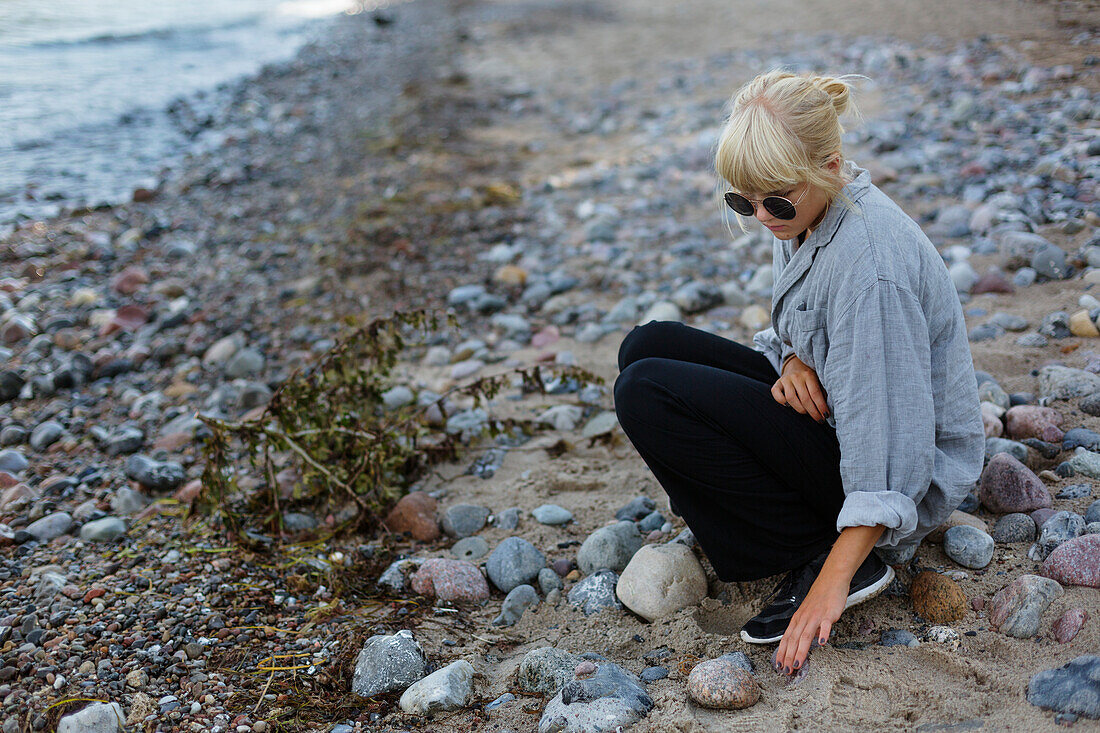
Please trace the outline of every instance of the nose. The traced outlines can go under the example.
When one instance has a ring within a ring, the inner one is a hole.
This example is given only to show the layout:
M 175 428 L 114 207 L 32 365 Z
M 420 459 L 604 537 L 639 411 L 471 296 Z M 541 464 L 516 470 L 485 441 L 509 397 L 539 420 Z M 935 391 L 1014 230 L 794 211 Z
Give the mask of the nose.
M 773 220 L 774 216 L 763 206 L 762 201 L 758 202 L 754 202 L 754 217 L 758 219 L 762 224 L 766 224 Z

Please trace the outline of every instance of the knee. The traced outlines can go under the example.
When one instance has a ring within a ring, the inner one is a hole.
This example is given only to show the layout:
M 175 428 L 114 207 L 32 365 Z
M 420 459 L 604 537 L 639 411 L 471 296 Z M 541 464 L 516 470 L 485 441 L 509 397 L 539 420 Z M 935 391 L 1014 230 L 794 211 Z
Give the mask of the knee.
M 686 327 L 682 323 L 671 321 L 651 321 L 643 325 L 637 326 L 623 339 L 618 354 L 618 364 L 620 372 L 625 371 L 627 367 L 647 357 L 660 356 L 666 356 L 669 350 L 668 345 L 678 331 Z
M 637 411 L 637 406 L 648 404 L 650 396 L 648 393 L 654 384 L 652 378 L 657 359 L 644 358 L 627 365 L 620 373 L 615 382 L 613 389 L 615 410 L 621 424 L 629 414 Z

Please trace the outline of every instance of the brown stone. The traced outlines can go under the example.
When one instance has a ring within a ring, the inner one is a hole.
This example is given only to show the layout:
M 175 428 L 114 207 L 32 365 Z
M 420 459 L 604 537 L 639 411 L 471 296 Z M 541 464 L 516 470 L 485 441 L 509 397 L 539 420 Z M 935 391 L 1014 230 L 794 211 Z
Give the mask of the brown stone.
M 1061 442 L 1064 436 L 1060 427 L 1064 418 L 1054 408 L 1028 405 L 1019 405 L 1010 408 L 1005 415 L 1006 432 L 1009 437 L 1016 440 L 1032 437 L 1049 442 Z
M 944 533 L 949 529 L 953 527 L 962 525 L 975 527 L 988 534 L 989 530 L 985 521 L 971 514 L 957 510 L 955 509 L 943 524 L 935 529 L 927 535 L 927 539 L 931 542 L 938 543 L 942 543 Z
M 1066 611 L 1052 626 L 1052 631 L 1056 640 L 1060 643 L 1067 643 L 1073 640 L 1088 618 L 1088 611 L 1082 608 L 1074 608 Z
M 910 594 L 915 611 L 921 616 L 929 621 L 942 624 L 954 621 L 964 616 L 969 605 L 965 595 L 957 583 L 944 575 L 930 571 L 924 571 L 917 575 L 910 588 Z
M 702 662 L 694 667 L 688 677 L 687 687 L 690 698 L 699 705 L 709 708 L 722 709 L 741 709 L 749 707 L 757 703 L 761 695 L 761 687 L 753 675 L 732 661 L 720 658 Z
M 1042 481 L 1028 468 L 1015 458 L 1007 453 L 998 453 L 992 457 L 982 473 L 979 492 L 979 499 L 986 508 L 995 513 L 1028 512 L 1051 506 L 1052 501 L 1049 493 Z
M 149 277 L 145 270 L 135 266 L 126 268 L 112 279 L 112 289 L 118 293 L 124 295 L 129 295 L 135 293 L 144 285 L 149 282 Z
M 157 438 L 153 445 L 154 450 L 166 450 L 170 452 L 176 452 L 193 441 L 194 437 L 190 432 L 178 432 L 164 435 Z
M 386 525 L 390 531 L 400 533 L 409 532 L 415 540 L 430 541 L 437 539 L 440 535 L 440 529 L 436 517 L 437 501 L 424 492 L 411 492 L 401 499 L 397 503 L 386 518 Z

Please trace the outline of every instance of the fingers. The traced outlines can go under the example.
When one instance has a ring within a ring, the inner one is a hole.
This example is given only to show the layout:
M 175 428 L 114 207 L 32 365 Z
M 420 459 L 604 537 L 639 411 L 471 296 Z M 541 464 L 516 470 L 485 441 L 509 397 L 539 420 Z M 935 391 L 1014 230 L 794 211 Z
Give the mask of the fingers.
M 829 416 L 829 409 L 827 399 L 819 381 L 816 377 L 808 380 L 808 389 L 810 397 L 813 402 L 817 407 L 823 419 Z
M 774 383 L 771 389 L 771 393 L 776 402 L 781 405 L 786 405 L 787 401 L 784 392 L 784 387 L 782 378 Z
M 808 380 L 804 380 L 796 385 L 799 400 L 804 408 L 804 412 L 809 415 L 816 421 L 821 422 L 824 418 L 814 398 L 813 398 Z
M 831 622 L 826 619 L 821 622 L 819 629 L 817 641 L 817 646 L 823 646 L 828 642 L 831 631 Z

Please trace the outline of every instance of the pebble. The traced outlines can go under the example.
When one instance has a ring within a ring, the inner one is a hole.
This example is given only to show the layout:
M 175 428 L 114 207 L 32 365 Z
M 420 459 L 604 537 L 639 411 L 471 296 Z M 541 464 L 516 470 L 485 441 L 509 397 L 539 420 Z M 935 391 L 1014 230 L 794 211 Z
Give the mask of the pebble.
M 644 540 L 637 527 L 633 522 L 621 521 L 615 524 L 599 528 L 585 539 L 577 553 L 577 565 L 581 572 L 587 575 L 601 569 L 609 569 L 617 573 L 622 571 L 633 556 L 643 545 Z
M 573 677 L 573 670 L 583 661 L 581 657 L 570 652 L 552 647 L 541 647 L 527 653 L 521 661 L 517 675 L 516 684 L 519 689 L 529 693 L 554 696 Z
M 1028 684 L 1027 693 L 1028 702 L 1038 707 L 1083 716 L 1094 719 L 1100 719 L 1100 655 L 1082 655 L 1059 668 L 1042 671 L 1032 676 Z
M 656 509 L 656 505 L 653 499 L 645 496 L 638 496 L 633 499 L 615 512 L 615 519 L 622 521 L 637 521 L 647 516 Z
M 580 608 L 586 616 L 598 613 L 609 608 L 622 608 L 621 604 L 616 597 L 615 590 L 619 576 L 611 570 L 604 569 L 587 576 L 571 588 L 567 596 L 570 603 Z
M 761 696 L 761 689 L 753 674 L 734 662 L 720 657 L 715 659 L 702 662 L 696 665 L 689 674 L 687 684 L 688 695 L 696 703 L 704 707 L 719 709 L 743 709 L 756 704 Z
M 923 618 L 936 623 L 948 623 L 963 617 L 966 613 L 968 608 L 967 598 L 957 583 L 948 577 L 932 571 L 924 571 L 917 575 L 910 586 L 910 594 L 915 611 Z
M 483 528 L 486 524 L 491 512 L 488 508 L 469 504 L 458 504 L 445 510 L 441 523 L 443 531 L 449 536 L 458 539 L 474 535 Z
M 545 504 L 538 507 L 532 511 L 532 516 L 541 524 L 554 526 L 558 525 L 562 525 L 572 521 L 573 517 L 572 513 L 560 506 L 553 504 Z
M 82 540 L 92 542 L 105 542 L 113 540 L 125 534 L 127 529 L 125 522 L 117 517 L 107 517 L 86 523 L 81 527 L 79 535 Z
M 587 422 L 582 431 L 582 437 L 587 439 L 609 434 L 618 426 L 618 419 L 616 414 L 612 411 L 607 411 L 597 415 Z
M 1018 577 L 995 594 L 988 608 L 988 616 L 991 626 L 1009 636 L 1020 638 L 1031 638 L 1038 633 L 1041 617 L 1043 613 L 1053 600 L 1063 593 L 1062 587 L 1051 579 L 1029 574 L 1025 574 Z
M 488 553 L 490 548 L 488 542 L 483 538 L 479 536 L 472 536 L 460 540 L 451 547 L 451 553 L 458 559 L 471 562 L 484 556 Z
M 564 587 L 564 584 L 556 570 L 549 568 L 544 568 L 539 571 L 537 580 L 539 588 L 544 595 L 547 595 L 555 590 L 561 591 Z
M 1036 438 L 1049 442 L 1059 442 L 1063 439 L 1064 435 L 1060 428 L 1062 421 L 1062 415 L 1052 408 L 1029 405 L 1020 405 L 1009 408 L 1004 417 L 1006 430 L 1009 437 L 1019 440 L 1026 438 Z
M 549 408 L 539 415 L 537 419 L 539 423 L 561 431 L 573 431 L 583 416 L 583 411 L 581 407 L 574 405 L 556 405 Z
M 944 535 L 943 541 L 945 553 L 954 561 L 966 567 L 974 569 L 979 569 L 988 565 L 992 558 L 995 544 L 993 538 L 985 532 L 972 526 L 966 525 L 959 525 L 950 528 Z
M 920 645 L 919 639 L 911 632 L 907 630 L 897 629 L 890 629 L 882 632 L 880 642 L 881 645 L 889 647 L 894 646 L 905 646 L 914 648 Z
M 653 666 L 651 667 L 647 667 L 640 675 L 641 681 L 648 683 L 654 682 L 658 680 L 667 678 L 669 675 L 669 670 L 663 666 Z
M 179 487 L 185 480 L 185 473 L 183 468 L 179 463 L 171 461 L 161 462 L 140 454 L 133 454 L 126 460 L 123 470 L 127 477 L 135 481 L 143 487 L 153 491 L 163 492 L 172 491 Z
M 1087 484 L 1074 484 L 1062 488 L 1057 494 L 1056 498 L 1062 500 L 1067 500 L 1085 498 L 1091 496 L 1092 492 L 1092 487 Z
M 1042 575 L 1066 585 L 1083 586 L 1100 589 L 1100 534 L 1086 534 L 1060 544 L 1046 559 L 1041 570 Z
M 1056 640 L 1060 643 L 1068 643 L 1074 639 L 1087 620 L 1089 615 L 1087 611 L 1083 608 L 1073 608 L 1066 611 L 1052 626 L 1052 632 Z
M 42 423 L 35 427 L 30 436 L 29 443 L 30 447 L 35 450 L 40 452 L 45 450 L 50 446 L 59 441 L 64 433 L 64 429 L 62 425 L 55 421 L 50 420 Z
M 472 695 L 474 670 L 470 663 L 464 660 L 458 660 L 426 676 L 410 685 L 401 696 L 399 704 L 404 713 L 422 715 L 464 708 Z
M 490 554 L 486 562 L 486 569 L 489 579 L 497 588 L 506 593 L 523 584 L 529 584 L 536 579 L 540 570 L 547 566 L 546 557 L 527 540 L 519 537 L 509 537 L 502 541 Z
M 508 692 L 501 695 L 491 702 L 485 705 L 484 709 L 486 712 L 490 712 L 506 704 L 515 700 L 516 696 L 512 693 Z
M 426 662 L 422 650 L 410 631 L 402 630 L 392 635 L 376 635 L 369 638 L 357 658 L 352 681 L 352 692 L 358 696 L 368 698 L 382 693 L 405 688 L 423 677 L 426 671 Z
M 491 622 L 495 626 L 512 626 L 519 620 L 525 610 L 535 605 L 539 602 L 538 594 L 532 586 L 524 584 L 513 588 L 506 596 L 502 604 L 501 613 Z
M 638 321 L 636 325 L 643 325 L 652 321 L 657 321 L 661 322 L 666 321 L 677 322 L 682 321 L 683 317 L 680 308 L 675 303 L 668 301 L 658 301 L 650 306 Z
M 1006 453 L 994 455 L 983 472 L 980 480 L 979 497 L 981 502 L 986 508 L 995 513 L 1028 512 L 1051 505 L 1051 496 L 1042 481 L 1029 469 L 1016 459 Z
M 495 527 L 502 530 L 513 530 L 517 528 L 519 523 L 520 517 L 522 512 L 519 508 L 514 507 L 503 510 L 492 517 L 492 522 Z
M 1062 446 L 1064 450 L 1071 450 L 1080 447 L 1093 451 L 1100 449 L 1100 433 L 1084 428 L 1078 427 L 1067 430 L 1063 437 Z
M 1013 543 L 1032 542 L 1036 536 L 1036 524 L 1029 515 L 1022 513 L 1011 513 L 1003 516 L 998 520 L 993 529 L 992 534 L 993 539 L 999 543 Z
M 616 596 L 626 607 L 646 620 L 651 621 L 668 616 L 684 608 L 698 605 L 707 594 L 707 582 L 705 573 L 699 561 L 691 550 L 682 544 L 668 545 L 648 545 L 641 548 L 635 553 L 619 577 L 616 589 Z
M 1085 524 L 1084 518 L 1077 514 L 1067 511 L 1059 511 L 1052 516 L 1040 527 L 1038 540 L 1028 553 L 1029 557 L 1034 560 L 1043 561 L 1060 545 L 1069 540 L 1084 534 Z
M 410 579 L 410 584 L 414 592 L 445 601 L 477 601 L 489 598 L 489 589 L 488 584 L 481 572 L 475 565 L 467 561 L 438 558 L 432 558 L 425 561 Z
M 1059 365 L 1047 365 L 1039 369 L 1039 396 L 1054 399 L 1071 399 L 1088 396 L 1100 390 L 1100 376 L 1083 370 Z
M 27 460 L 19 451 L 12 449 L 0 451 L 0 470 L 12 474 L 18 475 L 27 468 L 29 464 Z
M 435 540 L 440 536 L 440 529 L 436 518 L 437 503 L 435 499 L 423 492 L 416 491 L 408 493 L 397 502 L 386 518 L 385 523 L 390 530 L 397 533 L 403 533 L 408 532 L 416 540 L 428 542 Z
M 594 733 L 600 731 L 613 731 L 630 726 L 647 715 L 655 705 L 638 679 L 615 664 L 601 661 L 595 674 L 585 679 L 568 681 L 547 704 L 539 721 L 538 733 Z
M 938 643 L 946 646 L 952 651 L 956 651 L 959 647 L 961 643 L 961 639 L 957 631 L 947 626 L 937 625 L 929 628 L 926 636 L 926 640 L 933 643 Z
M 122 724 L 126 717 L 121 706 L 116 702 L 107 703 L 95 702 L 77 712 L 62 717 L 58 724 L 57 733 L 119 733 L 123 730 Z
M 963 511 L 955 510 L 948 517 L 941 526 L 931 532 L 927 535 L 927 539 L 931 542 L 943 542 L 944 533 L 953 527 L 966 525 L 978 529 L 983 532 L 986 532 L 988 528 L 985 522 L 978 517 Z
M 1100 521 L 1100 499 L 1092 502 L 1088 507 L 1084 515 L 1086 523 L 1091 523 Z
M 70 531 L 73 525 L 72 516 L 67 512 L 54 512 L 32 523 L 25 528 L 26 532 L 40 542 L 46 542 L 66 534 Z
M 1100 479 L 1100 454 L 1078 447 L 1066 463 L 1076 473 L 1096 479 Z

